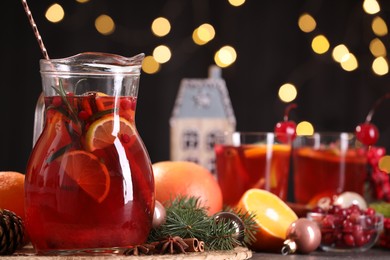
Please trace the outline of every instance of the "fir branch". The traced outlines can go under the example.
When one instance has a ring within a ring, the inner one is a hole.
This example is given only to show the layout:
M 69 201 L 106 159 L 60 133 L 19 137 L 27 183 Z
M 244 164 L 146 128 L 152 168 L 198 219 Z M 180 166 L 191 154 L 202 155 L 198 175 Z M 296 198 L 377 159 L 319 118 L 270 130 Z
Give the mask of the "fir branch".
M 234 208 L 226 207 L 225 206 L 224 211 L 235 213 L 238 217 L 240 217 L 244 224 L 245 228 L 244 233 L 244 237 L 243 246 L 246 246 L 251 244 L 256 241 L 255 233 L 256 234 L 257 233 L 256 226 L 255 217 L 257 216 L 253 213 L 248 212 L 244 212 L 242 209 Z
M 205 242 L 205 246 L 207 250 L 231 250 L 235 247 L 240 245 L 245 247 L 245 243 L 237 240 L 237 231 L 236 226 L 232 224 L 231 220 L 223 221 L 216 221 L 214 216 L 208 216 L 206 208 L 201 206 L 199 198 L 193 197 L 180 197 L 180 196 L 170 201 L 166 207 L 166 222 L 157 228 L 152 229 L 148 237 L 148 243 L 164 240 L 168 237 L 194 238 Z M 245 236 L 249 242 L 254 238 L 254 224 L 253 215 L 241 213 L 242 212 L 230 209 L 230 212 L 234 213 L 243 220 L 246 230 L 241 232 L 245 232 Z
M 232 223 L 229 219 L 228 221 L 213 221 L 212 225 L 210 225 L 209 236 L 208 240 L 204 240 L 208 250 L 233 250 L 235 246 L 242 245 L 235 237 L 236 231 L 236 226 L 232 225 Z
M 57 88 L 53 86 L 52 87 L 55 91 L 60 96 L 62 101 L 66 106 L 68 110 L 69 114 L 68 118 L 74 122 L 77 123 L 79 123 L 79 119 L 78 118 L 77 113 L 72 107 L 67 98 L 67 95 L 65 90 L 63 87 L 62 80 L 60 80 L 59 83 L 59 88 Z
M 166 209 L 166 222 L 158 228 L 151 231 L 148 240 L 151 241 L 157 241 L 169 236 L 179 236 L 183 238 L 197 238 L 201 240 L 208 236 L 208 228 L 210 225 L 212 220 L 208 217 L 206 209 L 200 206 L 198 198 L 184 196 L 182 197 L 175 198 Z

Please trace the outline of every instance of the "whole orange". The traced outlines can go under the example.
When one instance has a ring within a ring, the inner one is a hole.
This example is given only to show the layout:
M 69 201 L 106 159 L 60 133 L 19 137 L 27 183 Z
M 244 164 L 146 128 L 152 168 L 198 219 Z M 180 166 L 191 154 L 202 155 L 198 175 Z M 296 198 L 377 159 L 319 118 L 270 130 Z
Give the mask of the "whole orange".
M 153 164 L 156 194 L 156 200 L 164 204 L 168 203 L 174 199 L 180 196 L 195 197 L 199 198 L 200 206 L 207 208 L 209 216 L 221 211 L 223 206 L 221 189 L 217 181 L 210 171 L 201 165 L 192 162 L 182 161 L 162 161 Z
M 23 219 L 25 218 L 24 207 L 24 185 L 25 175 L 19 172 L 11 171 L 0 171 L 0 208 L 5 209 L 12 211 Z

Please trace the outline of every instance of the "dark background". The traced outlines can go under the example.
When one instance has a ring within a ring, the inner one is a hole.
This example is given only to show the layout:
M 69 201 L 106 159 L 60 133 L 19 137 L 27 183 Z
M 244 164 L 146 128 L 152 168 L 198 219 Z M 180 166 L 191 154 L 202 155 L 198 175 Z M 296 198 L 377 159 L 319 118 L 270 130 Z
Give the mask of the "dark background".
M 224 45 L 232 45 L 236 49 L 238 56 L 235 63 L 221 72 L 226 82 L 237 122 L 237 130 L 272 131 L 276 122 L 281 120 L 286 105 L 278 99 L 277 91 L 284 82 L 293 82 L 298 87 L 297 108 L 290 117 L 297 122 L 304 120 L 310 121 L 317 131 L 354 131 L 355 126 L 364 120 L 373 103 L 390 89 L 389 74 L 381 77 L 373 75 L 370 67 L 373 58 L 368 49 L 369 42 L 375 37 L 371 30 L 371 22 L 374 16 L 363 12 L 362 1 L 350 0 L 249 0 L 241 7 L 233 7 L 225 0 L 168 0 L 164 1 L 148 0 L 137 1 L 123 0 L 92 0 L 84 5 L 72 0 L 57 0 L 65 9 L 65 18 L 62 23 L 52 24 L 44 18 L 45 11 L 54 1 L 43 0 L 35 1 L 30 0 L 29 4 L 49 54 L 50 58 L 62 58 L 86 51 L 98 51 L 115 53 L 125 56 L 133 56 L 142 52 L 149 56 L 157 45 L 166 44 L 171 48 L 173 56 L 169 62 L 163 65 L 159 73 L 151 75 L 142 72 L 138 101 L 136 123 L 153 162 L 169 159 L 169 122 L 179 86 L 182 78 L 205 78 L 215 52 Z M 20 1 L 14 0 L 3 0 L 1 4 L 1 44 L 2 48 L 0 104 L 0 170 L 12 170 L 24 172 L 32 145 L 33 123 L 35 104 L 41 90 L 39 59 L 43 58 L 37 42 Z M 347 72 L 331 59 L 331 49 L 341 43 L 346 44 L 359 60 L 359 68 L 352 72 Z M 379 107 L 373 119 L 381 133 L 380 145 L 390 147 L 389 100 Z M 197 47 L 191 40 L 192 30 L 205 22 L 212 24 L 216 30 L 216 38 L 206 45 Z M 94 29 L 94 20 L 102 13 L 110 15 L 116 23 L 116 32 L 108 36 L 101 35 Z M 171 21 L 172 29 L 168 36 L 161 38 L 154 37 L 149 26 L 157 16 L 165 16 Z M 312 37 L 321 32 L 330 40 L 331 48 L 325 55 L 314 54 L 310 46 Z M 297 24 L 298 18 L 304 12 L 310 13 L 317 20 L 317 28 L 314 32 L 307 34 L 300 31 Z M 390 1 L 381 0 L 381 16 L 387 23 L 390 10 Z M 389 39 L 386 35 L 380 39 L 389 47 Z

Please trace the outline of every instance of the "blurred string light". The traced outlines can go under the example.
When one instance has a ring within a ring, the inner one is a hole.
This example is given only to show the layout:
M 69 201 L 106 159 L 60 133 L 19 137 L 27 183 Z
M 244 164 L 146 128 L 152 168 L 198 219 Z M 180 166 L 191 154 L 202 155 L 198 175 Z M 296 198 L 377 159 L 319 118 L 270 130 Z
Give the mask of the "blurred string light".
M 374 73 L 380 76 L 385 75 L 389 72 L 389 68 L 387 60 L 383 57 L 378 57 L 373 61 L 372 65 L 372 69 Z
M 375 14 L 379 12 L 380 11 L 380 7 L 378 2 L 376 1 L 378 0 L 364 0 L 363 5 L 363 10 L 368 14 Z
M 95 27 L 97 31 L 103 35 L 108 35 L 112 34 L 115 30 L 115 24 L 113 20 L 110 16 L 103 14 L 99 16 L 98 16 L 95 21 Z
M 153 56 L 146 56 L 143 61 L 142 65 L 142 69 L 145 73 L 149 74 L 153 74 L 158 72 L 159 71 L 161 66 L 160 65 L 155 59 Z
M 171 25 L 168 19 L 163 17 L 158 17 L 152 22 L 151 29 L 154 35 L 160 37 L 162 37 L 168 35 L 171 29 Z
M 62 6 L 56 3 L 54 4 L 52 4 L 46 11 L 45 16 L 47 20 L 53 23 L 57 23 L 63 20 L 65 15 L 64 8 L 63 10 Z
M 278 95 L 281 101 L 285 102 L 286 103 L 293 101 L 296 98 L 297 94 L 297 90 L 295 86 L 293 84 L 289 83 L 285 83 L 279 88 Z
M 314 128 L 312 124 L 310 122 L 306 121 L 302 121 L 297 124 L 296 131 L 297 135 L 301 136 L 304 135 L 312 135 L 314 132 Z
M 160 45 L 155 48 L 153 52 L 153 56 L 156 61 L 161 64 L 161 63 L 165 63 L 169 61 L 171 57 L 171 53 L 170 48 L 164 45 Z
M 381 17 L 378 16 L 373 19 L 372 24 L 371 26 L 374 33 L 378 36 L 384 36 L 388 34 L 388 30 L 387 26 L 385 22 Z
M 323 35 L 319 35 L 315 37 L 314 37 L 311 45 L 314 52 L 318 54 L 322 54 L 326 53 L 329 49 L 330 45 L 328 39 Z
M 373 57 L 372 65 L 371 66 L 372 70 L 376 75 L 381 76 L 385 75 L 389 73 L 389 64 L 387 58 L 387 51 L 384 43 L 380 38 L 388 35 L 388 28 L 385 21 L 378 15 L 372 18 L 371 28 L 373 33 L 377 38 L 372 39 L 369 45 L 369 49 Z M 348 49 L 347 45 L 342 43 L 334 47 L 332 51 L 332 58 L 340 65 L 342 69 L 349 72 L 357 69 L 359 65 L 357 57 Z M 331 47 L 329 42 L 325 35 L 316 33 L 311 42 L 311 47 L 314 53 L 321 55 L 327 53 Z M 298 22 L 298 26 L 301 31 L 305 33 L 312 33 L 314 34 L 317 28 L 317 23 L 315 19 L 311 14 L 305 12 L 300 15 Z M 381 10 L 378 0 L 364 0 L 362 6 L 364 12 L 370 15 L 378 14 Z M 304 121 L 297 125 L 297 135 L 303 135 L 312 134 L 314 129 L 310 122 Z M 291 102 L 292 98 L 289 99 L 282 95 L 286 84 L 279 88 L 279 98 L 285 102 Z
M 203 45 L 214 39 L 215 35 L 215 31 L 214 27 L 211 24 L 205 23 L 198 27 L 193 31 L 192 38 L 195 44 L 199 45 Z
M 220 67 L 223 68 L 227 67 L 234 63 L 237 57 L 237 54 L 235 50 L 232 46 L 227 45 L 222 47 L 215 53 L 214 58 L 215 63 Z
M 378 38 L 375 38 L 370 42 L 369 47 L 370 51 L 374 57 L 379 57 L 383 56 L 383 57 L 387 55 L 387 51 L 385 46 L 383 42 Z
M 389 65 L 386 58 L 387 52 L 386 48 L 382 41 L 377 37 L 370 42 L 369 49 L 374 57 L 372 64 L 372 71 L 377 75 L 382 76 L 387 74 Z M 349 51 L 345 44 L 340 44 L 333 48 L 332 56 L 334 60 L 340 64 L 341 68 L 348 72 L 356 70 L 360 66 L 357 57 Z M 331 46 L 325 35 L 317 35 L 312 39 L 311 46 L 313 51 L 318 54 L 325 54 Z M 316 27 L 316 20 L 308 13 L 303 13 L 298 20 L 298 25 L 301 30 L 306 33 L 313 32 Z M 388 29 L 386 23 L 380 16 L 377 16 L 372 19 L 371 28 L 374 34 L 378 37 L 382 37 L 388 35 Z M 362 6 L 364 11 L 368 14 L 373 15 L 379 13 L 381 9 L 377 0 L 364 0 Z
M 340 63 L 341 67 L 346 71 L 351 71 L 356 70 L 358 66 L 358 62 L 354 54 L 351 53 L 347 53 L 349 54 L 344 55 L 341 60 Z
M 142 67 L 143 71 L 149 74 L 157 73 L 160 70 L 161 64 L 166 63 L 172 58 L 172 50 L 167 45 L 160 45 L 155 47 L 152 55 L 145 57 Z M 192 39 L 195 44 L 199 46 L 205 45 L 215 38 L 216 32 L 213 25 L 205 22 L 193 30 Z M 218 67 L 224 68 L 232 65 L 237 60 L 237 54 L 234 47 L 226 45 L 215 51 L 214 60 Z M 116 28 L 116 25 L 112 17 L 106 14 L 100 14 L 95 20 L 95 29 L 101 34 L 105 36 L 113 34 Z M 156 17 L 151 24 L 151 30 L 155 37 L 163 37 L 168 35 L 171 30 L 171 23 L 166 17 Z M 65 13 L 60 4 L 54 4 L 47 9 L 46 16 L 47 20 L 53 23 L 58 23 L 64 19 Z M 229 4 L 235 7 L 242 6 L 245 2 L 245 0 L 228 0 Z M 86 3 L 90 0 L 75 0 L 79 3 Z
M 299 17 L 298 24 L 299 27 L 303 32 L 308 33 L 314 31 L 317 25 L 315 20 L 310 14 L 306 13 L 304 13 Z
M 229 3 L 233 6 L 237 7 L 243 5 L 245 2 L 245 0 L 228 0 Z
M 339 44 L 341 45 L 338 45 L 333 49 L 332 54 L 333 59 L 337 62 L 341 62 L 346 55 L 349 54 L 349 50 L 348 49 L 344 44 Z
M 379 169 L 387 173 L 390 173 L 390 156 L 388 155 L 386 155 L 381 157 L 378 163 Z

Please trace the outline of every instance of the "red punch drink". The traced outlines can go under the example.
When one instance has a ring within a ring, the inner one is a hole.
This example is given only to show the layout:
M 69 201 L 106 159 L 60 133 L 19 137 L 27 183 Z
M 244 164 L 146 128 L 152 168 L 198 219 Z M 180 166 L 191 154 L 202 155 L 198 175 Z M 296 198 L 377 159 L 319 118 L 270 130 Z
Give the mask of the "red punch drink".
M 316 136 L 297 137 L 296 144 L 293 151 L 294 177 L 294 187 L 295 201 L 300 204 L 314 204 L 322 197 L 331 197 L 346 191 L 352 191 L 364 196 L 364 186 L 367 176 L 367 170 L 366 159 L 363 149 L 359 149 L 355 147 L 355 139 L 351 134 L 333 135 L 319 134 Z
M 136 129 L 135 118 L 140 64 L 144 55 L 128 58 L 110 54 L 84 53 L 65 59 L 41 61 L 41 73 L 43 82 L 44 106 L 43 128 L 36 142 L 28 162 L 25 180 L 25 223 L 29 238 L 38 254 L 110 254 L 123 253 L 123 249 L 146 242 L 152 226 L 155 199 L 152 166 L 146 149 Z
M 275 194 L 285 201 L 287 198 L 288 182 L 291 148 L 290 144 L 277 144 L 273 133 L 234 133 L 241 138 L 239 144 L 216 144 L 215 147 L 217 176 L 223 195 L 223 201 L 225 205 L 234 207 L 247 189 L 254 188 L 265 189 Z

